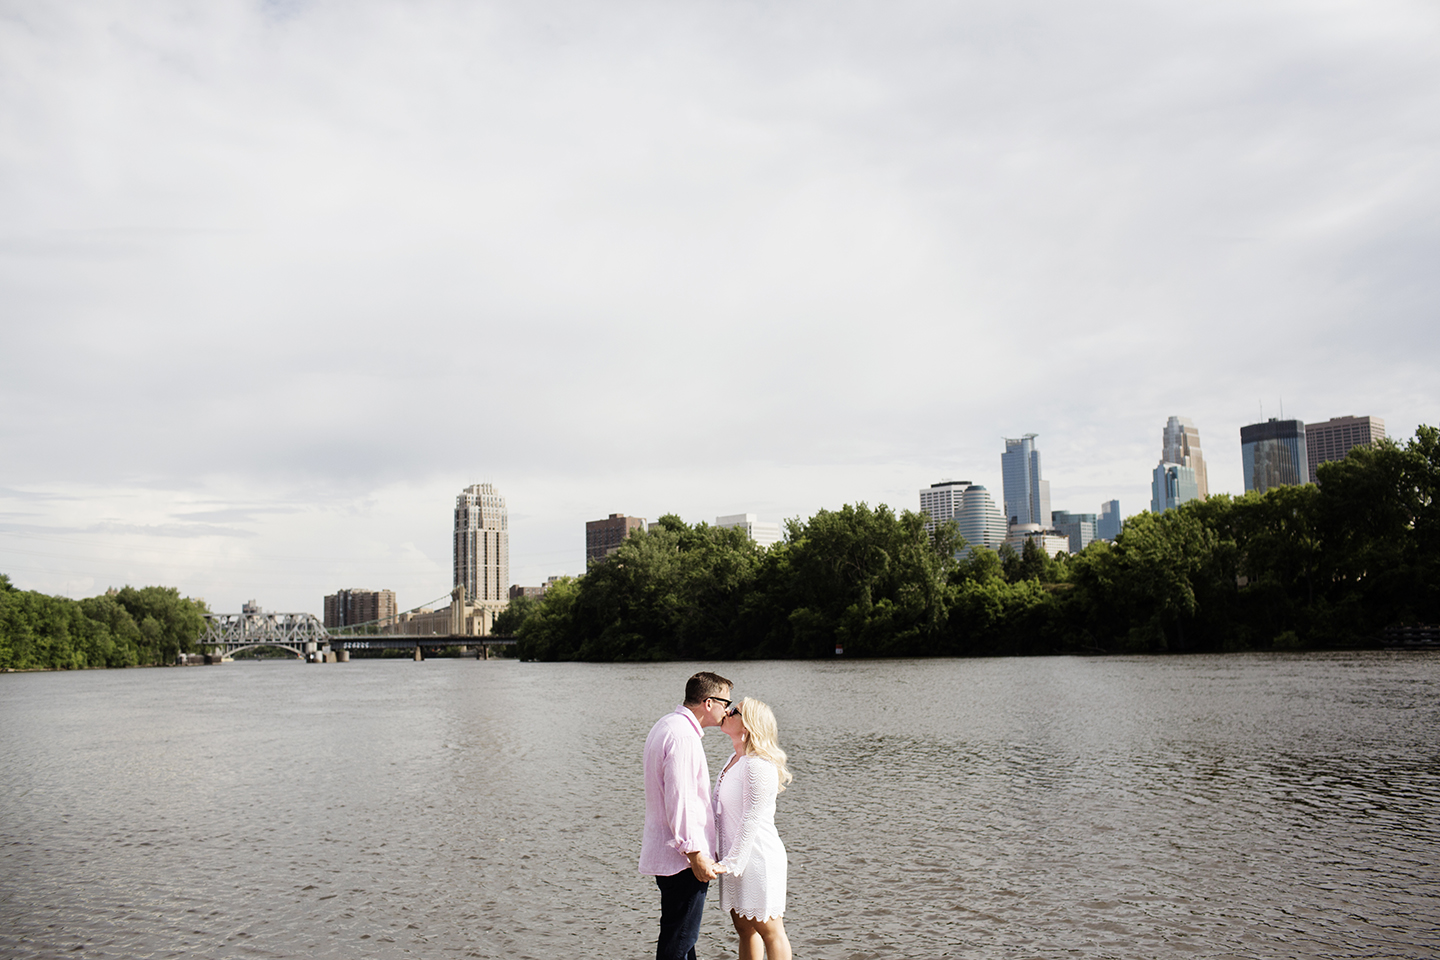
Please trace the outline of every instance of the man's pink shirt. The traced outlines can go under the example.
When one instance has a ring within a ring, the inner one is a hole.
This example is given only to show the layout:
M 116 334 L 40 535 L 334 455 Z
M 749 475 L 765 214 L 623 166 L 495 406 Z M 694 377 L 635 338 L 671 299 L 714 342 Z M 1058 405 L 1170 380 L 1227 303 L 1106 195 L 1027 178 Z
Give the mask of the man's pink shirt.
M 670 876 L 688 868 L 687 852 L 701 851 L 713 859 L 716 842 L 716 830 L 711 800 L 708 766 L 701 739 L 705 732 L 694 714 L 683 705 L 657 721 L 647 737 L 644 748 L 646 812 L 638 872 L 643 875 Z

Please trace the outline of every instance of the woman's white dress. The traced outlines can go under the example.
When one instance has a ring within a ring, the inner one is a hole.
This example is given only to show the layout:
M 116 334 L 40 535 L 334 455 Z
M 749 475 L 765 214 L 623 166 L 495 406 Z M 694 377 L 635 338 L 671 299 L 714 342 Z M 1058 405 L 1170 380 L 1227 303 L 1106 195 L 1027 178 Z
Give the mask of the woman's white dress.
M 774 764 L 763 758 L 748 755 L 740 758 L 728 770 L 722 769 L 713 792 L 721 863 L 727 871 L 719 876 L 720 903 L 722 910 L 758 920 L 784 916 L 787 870 L 786 851 L 773 822 L 779 785 L 778 771 Z

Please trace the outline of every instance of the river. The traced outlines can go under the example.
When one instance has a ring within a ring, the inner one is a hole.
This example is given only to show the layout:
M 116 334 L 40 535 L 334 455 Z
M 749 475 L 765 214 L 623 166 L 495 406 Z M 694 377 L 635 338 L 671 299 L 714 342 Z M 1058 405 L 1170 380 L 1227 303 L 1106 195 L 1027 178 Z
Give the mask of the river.
M 650 724 L 677 703 L 689 673 L 712 667 L 775 708 L 796 781 L 778 800 L 777 824 L 791 856 L 787 927 L 798 957 L 861 960 L 884 958 L 1433 957 L 1440 953 L 1440 655 L 1421 651 L 1328 654 L 611 665 L 389 660 L 317 665 L 270 661 L 205 667 L 0 675 L 0 955 L 16 958 L 545 958 L 652 956 L 659 896 L 635 870 L 643 808 L 639 750 Z M 698 950 L 703 959 L 734 956 L 734 937 L 712 901 Z M 728 754 L 728 740 L 714 730 L 705 739 L 713 772 Z

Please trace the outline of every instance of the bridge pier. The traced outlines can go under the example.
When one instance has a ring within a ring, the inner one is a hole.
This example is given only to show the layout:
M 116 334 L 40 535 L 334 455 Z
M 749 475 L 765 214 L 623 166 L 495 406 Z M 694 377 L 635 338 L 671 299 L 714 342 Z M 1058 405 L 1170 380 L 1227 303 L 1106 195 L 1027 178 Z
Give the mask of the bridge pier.
M 336 653 L 337 662 L 344 663 L 348 663 L 350 660 L 350 655 L 348 650 L 342 648 L 338 651 Z
M 414 649 L 413 659 L 418 662 L 424 660 L 423 650 L 418 644 Z

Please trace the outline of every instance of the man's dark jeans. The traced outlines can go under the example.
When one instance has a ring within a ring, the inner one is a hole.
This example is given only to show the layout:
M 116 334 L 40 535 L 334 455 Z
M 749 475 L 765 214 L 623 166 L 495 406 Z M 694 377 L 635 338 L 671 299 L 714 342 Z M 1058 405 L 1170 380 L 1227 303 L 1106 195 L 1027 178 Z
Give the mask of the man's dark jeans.
M 656 954 L 657 960 L 696 960 L 695 946 L 698 939 L 708 884 L 697 880 L 689 868 L 676 874 L 655 878 L 661 893 L 661 922 Z

